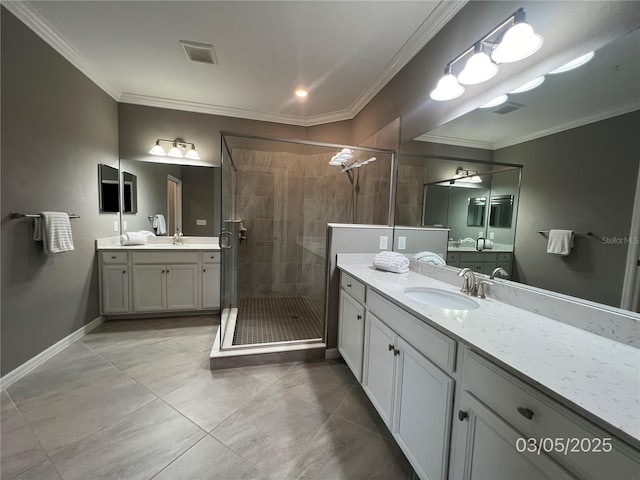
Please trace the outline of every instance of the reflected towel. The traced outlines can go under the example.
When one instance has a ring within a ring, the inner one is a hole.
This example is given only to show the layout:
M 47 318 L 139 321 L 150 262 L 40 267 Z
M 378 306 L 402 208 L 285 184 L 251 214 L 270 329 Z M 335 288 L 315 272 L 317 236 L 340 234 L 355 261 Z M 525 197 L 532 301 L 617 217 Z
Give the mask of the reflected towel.
M 396 252 L 384 251 L 376 255 L 373 261 L 373 264 L 375 268 L 395 273 L 405 273 L 409 271 L 409 259 L 405 256 Z
M 42 241 L 45 253 L 50 254 L 74 250 L 74 246 L 70 222 L 68 213 L 64 212 L 41 212 L 39 217 L 34 219 L 34 234 L 33 239 L 36 241 Z
M 433 252 L 428 251 L 424 251 L 418 253 L 413 256 L 413 260 L 414 259 L 421 262 L 438 266 L 446 266 L 446 263 L 440 256 Z
M 128 232 L 120 236 L 120 241 L 121 245 L 129 246 L 134 245 L 143 245 L 147 243 L 147 236 L 141 233 L 132 232 Z
M 564 256 L 569 256 L 574 245 L 574 235 L 572 230 L 565 230 L 551 229 L 549 233 L 547 249 L 547 253 Z
M 155 214 L 153 217 L 152 225 L 156 232 L 156 235 L 163 235 L 167 233 L 166 223 L 165 218 L 163 214 Z

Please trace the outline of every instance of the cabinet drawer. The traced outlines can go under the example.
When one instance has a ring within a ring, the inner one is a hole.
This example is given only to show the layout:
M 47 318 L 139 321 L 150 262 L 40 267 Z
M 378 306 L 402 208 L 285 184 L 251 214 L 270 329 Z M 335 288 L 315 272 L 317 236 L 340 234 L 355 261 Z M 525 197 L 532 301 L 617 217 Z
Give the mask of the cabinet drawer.
M 472 394 L 526 437 L 535 439 L 556 438 L 584 440 L 593 446 L 602 445 L 601 440 L 612 436 L 603 429 L 585 419 L 559 403 L 470 350 L 466 350 L 464 355 L 463 374 L 463 389 Z M 584 451 L 578 442 L 576 452 L 548 452 L 549 456 L 555 459 L 580 478 L 592 479 L 633 478 L 640 469 L 640 453 L 613 436 L 611 442 L 612 448 L 611 452 L 601 452 Z
M 511 262 L 512 258 L 512 253 L 508 252 L 501 252 L 497 254 L 498 256 L 498 262 Z
M 460 258 L 460 253 L 458 252 L 448 252 L 446 257 L 448 265 L 451 262 L 459 262 Z
M 109 251 L 100 253 L 100 258 L 103 264 L 126 264 L 128 259 L 127 251 L 120 252 Z
M 341 288 L 348 292 L 352 297 L 362 303 L 364 303 L 366 297 L 365 295 L 366 289 L 365 285 L 348 274 L 342 271 L 341 276 Z
M 457 342 L 439 331 L 431 327 L 421 320 L 393 304 L 375 292 L 370 290 L 367 301 L 367 308 L 374 313 L 398 334 L 406 340 L 423 355 L 445 371 L 450 373 L 454 371 L 455 365 L 456 346 Z
M 184 264 L 193 263 L 198 263 L 198 252 L 132 252 L 133 264 L 157 264 L 180 263 Z
M 487 263 L 494 263 L 496 262 L 498 258 L 498 254 L 496 253 L 491 253 L 485 252 L 484 257 L 484 262 Z
M 221 253 L 218 251 L 204 251 L 201 253 L 202 257 L 202 262 L 205 263 L 220 263 Z
M 484 253 L 480 252 L 461 252 L 460 255 L 460 261 L 463 262 L 483 262 L 484 257 Z

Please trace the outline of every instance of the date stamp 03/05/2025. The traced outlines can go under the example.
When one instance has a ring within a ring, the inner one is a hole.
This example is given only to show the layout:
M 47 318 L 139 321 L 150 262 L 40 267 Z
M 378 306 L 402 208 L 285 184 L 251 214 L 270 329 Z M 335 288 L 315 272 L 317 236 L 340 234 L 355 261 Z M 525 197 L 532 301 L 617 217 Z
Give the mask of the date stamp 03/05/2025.
M 564 456 L 577 453 L 607 453 L 612 451 L 613 447 L 611 443 L 612 439 L 607 437 L 599 438 L 554 437 L 532 438 L 520 437 L 516 440 L 515 447 L 517 452 L 521 453 L 525 452 L 539 454 L 555 452 Z

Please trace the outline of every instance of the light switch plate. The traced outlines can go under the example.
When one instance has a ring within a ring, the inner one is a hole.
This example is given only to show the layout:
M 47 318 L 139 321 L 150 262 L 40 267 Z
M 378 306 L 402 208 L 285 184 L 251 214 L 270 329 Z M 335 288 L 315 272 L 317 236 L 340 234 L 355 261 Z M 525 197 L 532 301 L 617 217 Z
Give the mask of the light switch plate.
M 388 248 L 388 236 L 380 236 L 379 239 L 379 248 L 384 250 Z
M 127 221 L 123 221 L 123 230 L 125 231 L 129 230 L 128 229 Z
M 207 220 L 205 219 L 196 219 L 196 225 L 201 226 L 206 226 L 207 224 Z
M 113 225 L 113 231 L 116 232 L 118 231 L 118 221 L 116 220 L 114 220 Z
M 398 238 L 398 250 L 405 250 L 406 248 L 406 238 L 405 236 L 401 236 L 399 237 Z
M 491 239 L 489 240 L 494 240 L 495 236 L 495 232 L 490 232 L 489 238 Z

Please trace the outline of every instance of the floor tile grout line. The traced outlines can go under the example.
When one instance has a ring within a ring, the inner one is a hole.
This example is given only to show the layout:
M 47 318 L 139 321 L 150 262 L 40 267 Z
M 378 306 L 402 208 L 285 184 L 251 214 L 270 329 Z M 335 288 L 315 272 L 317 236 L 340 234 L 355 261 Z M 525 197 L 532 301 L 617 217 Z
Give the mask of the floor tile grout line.
M 147 479 L 151 480 L 155 478 L 159 475 L 171 465 L 192 449 L 205 438 L 208 434 L 205 432 L 203 436 L 196 440 L 193 444 L 186 448 L 183 452 L 179 454 L 163 467 L 154 474 Z

